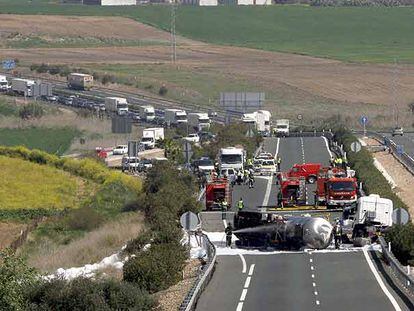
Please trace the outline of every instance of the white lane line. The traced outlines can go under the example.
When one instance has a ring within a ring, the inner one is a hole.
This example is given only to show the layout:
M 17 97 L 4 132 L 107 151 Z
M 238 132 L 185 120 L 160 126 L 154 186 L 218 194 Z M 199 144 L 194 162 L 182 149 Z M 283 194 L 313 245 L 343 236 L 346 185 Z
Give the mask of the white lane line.
M 317 296 L 318 294 L 317 290 L 316 292 L 315 290 L 314 295 Z
M 221 220 L 223 221 L 224 228 L 227 228 L 227 223 L 226 219 Z
M 324 139 L 326 147 L 330 157 L 331 160 L 333 157 L 332 153 L 329 147 L 329 143 L 327 138 L 323 136 L 321 137 Z
M 320 301 L 316 300 L 316 305 L 320 305 Z
M 312 265 L 310 268 L 313 272 L 314 268 Z
M 279 150 L 280 138 L 277 138 L 276 146 L 275 155 L 276 157 L 278 154 Z
M 315 278 L 315 275 L 313 274 L 310 276 L 313 278 Z
M 302 136 L 300 139 L 302 151 L 302 156 L 303 164 L 305 164 L 305 159 L 304 146 L 304 142 Z
M 273 177 L 268 177 L 267 180 L 267 185 L 263 201 L 262 206 L 267 206 L 269 204 L 270 196 L 272 185 Z
M 397 302 L 388 289 L 379 275 L 370 258 L 366 249 L 363 250 L 364 256 L 370 268 L 376 279 L 382 290 L 388 298 L 396 311 L 401 311 L 401 309 Z
M 251 278 L 249 275 L 246 279 L 244 286 L 244 288 L 248 288 L 250 284 Z
M 251 276 L 252 276 L 255 266 L 255 264 L 251 264 L 250 266 L 248 275 Z
M 242 293 L 240 297 L 240 301 L 244 302 L 244 301 L 246 297 L 248 289 L 247 291 L 247 289 L 243 289 Z
M 242 311 L 243 307 L 243 302 L 239 302 L 237 306 L 236 311 Z
M 243 274 L 246 273 L 247 269 L 247 267 L 245 259 L 243 255 L 244 254 L 240 254 L 240 253 L 238 254 L 242 262 L 242 272 Z
M 309 260 L 311 264 L 313 261 L 313 259 L 311 258 Z
M 316 283 L 314 281 L 312 284 L 313 287 L 316 287 Z

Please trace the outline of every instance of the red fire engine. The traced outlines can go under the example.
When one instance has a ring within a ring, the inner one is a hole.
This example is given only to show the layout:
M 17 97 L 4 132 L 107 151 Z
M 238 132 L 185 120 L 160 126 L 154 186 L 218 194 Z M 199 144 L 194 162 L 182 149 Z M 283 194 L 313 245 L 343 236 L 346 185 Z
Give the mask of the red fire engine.
M 357 202 L 357 182 L 356 178 L 347 173 L 348 172 L 340 168 L 333 168 L 325 167 L 319 170 L 315 200 L 316 204 L 325 205 L 329 207 L 340 207 L 352 205 Z
M 304 177 L 291 177 L 284 173 L 280 173 L 278 177 L 280 186 L 280 189 L 278 195 L 278 206 L 281 207 L 291 206 L 298 205 L 307 205 L 306 196 L 306 181 Z
M 225 199 L 228 205 L 228 208 L 231 208 L 232 200 L 232 188 L 228 179 L 226 178 L 219 178 L 211 177 L 211 179 L 207 181 L 206 188 L 206 200 L 205 202 L 207 210 L 221 209 L 221 202 Z
M 318 173 L 322 165 L 319 163 L 305 163 L 303 164 L 294 164 L 292 168 L 288 171 L 284 173 L 286 176 L 291 177 L 301 177 L 305 178 L 306 182 L 311 183 L 311 184 L 315 183 L 317 179 Z

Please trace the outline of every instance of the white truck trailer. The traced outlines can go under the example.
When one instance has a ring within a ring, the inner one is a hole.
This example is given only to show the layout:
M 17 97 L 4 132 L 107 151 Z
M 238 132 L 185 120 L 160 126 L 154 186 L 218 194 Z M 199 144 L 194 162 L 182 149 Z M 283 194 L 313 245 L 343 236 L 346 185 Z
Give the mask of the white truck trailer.
M 253 126 L 259 132 L 263 133 L 267 132 L 270 133 L 270 123 L 271 113 L 268 111 L 264 110 L 261 110 L 250 113 L 247 113 L 243 114 L 242 118 L 242 122 L 245 124 L 249 124 Z
M 90 90 L 93 86 L 93 76 L 88 74 L 78 73 L 70 73 L 67 77 L 67 82 L 68 88 L 72 89 L 81 90 Z
M 140 143 L 146 148 L 144 149 L 151 149 L 155 148 L 157 141 L 165 139 L 164 138 L 164 128 L 148 128 L 143 130 L 143 133 L 142 138 Z
M 3 91 L 4 92 L 9 90 L 10 88 L 9 83 L 8 85 L 8 81 L 6 77 L 7 76 L 1 75 L 0 76 L 0 91 Z
M 192 127 L 198 132 L 207 130 L 211 127 L 210 126 L 211 121 L 208 115 L 208 113 L 189 113 L 188 116 L 188 124 Z
M 276 119 L 276 124 L 274 128 L 273 127 L 273 132 L 275 135 L 276 136 L 283 136 L 281 137 L 289 136 L 289 120 L 287 119 L 278 119 L 277 121 Z
M 106 97 L 105 100 L 105 110 L 109 113 L 115 113 L 118 115 L 124 115 L 128 114 L 128 104 L 126 99 L 121 97 Z
M 36 83 L 35 81 L 31 80 L 18 78 L 14 78 L 11 82 L 11 88 L 14 93 L 25 96 L 30 97 L 34 96 L 34 87 Z
M 188 122 L 187 118 L 187 114 L 186 111 L 179 109 L 166 109 L 165 112 L 165 121 L 167 125 L 173 126 L 177 126 Z
M 144 105 L 139 107 L 139 116 L 142 121 L 147 122 L 151 122 L 154 120 L 155 116 L 155 110 L 153 106 L 149 105 Z

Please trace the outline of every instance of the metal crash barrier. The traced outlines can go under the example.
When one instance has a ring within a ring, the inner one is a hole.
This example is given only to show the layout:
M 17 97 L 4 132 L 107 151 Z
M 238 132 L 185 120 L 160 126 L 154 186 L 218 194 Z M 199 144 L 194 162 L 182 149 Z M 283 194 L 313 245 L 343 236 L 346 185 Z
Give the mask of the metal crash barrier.
M 409 266 L 405 267 L 398 261 L 392 252 L 389 248 L 389 246 L 383 237 L 380 237 L 379 240 L 381 247 L 384 260 L 388 263 L 390 268 L 393 275 L 399 282 L 401 286 L 403 286 L 412 296 L 414 293 L 414 276 L 409 274 L 410 268 Z

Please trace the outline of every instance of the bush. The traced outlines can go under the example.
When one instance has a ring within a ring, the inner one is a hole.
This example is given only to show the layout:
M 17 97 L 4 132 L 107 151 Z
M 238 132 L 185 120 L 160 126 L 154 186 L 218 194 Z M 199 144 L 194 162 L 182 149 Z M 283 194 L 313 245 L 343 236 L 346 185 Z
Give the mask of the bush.
M 87 206 L 74 210 L 68 215 L 66 222 L 68 228 L 72 230 L 90 231 L 98 227 L 104 220 L 103 216 L 94 209 L 88 206 Z
M 166 86 L 162 85 L 159 90 L 159 95 L 164 96 L 167 94 L 168 90 Z
M 165 244 L 151 245 L 150 249 L 140 253 L 140 255 L 132 258 L 125 263 L 123 271 L 124 271 L 124 280 L 130 282 L 134 283 L 151 293 L 166 289 L 170 286 L 178 282 L 181 278 L 181 272 L 184 266 L 186 257 L 185 248 L 178 243 Z
M 27 310 L 144 310 L 151 310 L 155 305 L 155 301 L 144 291 L 132 284 L 111 280 L 99 280 L 95 281 L 87 278 L 78 278 L 68 282 L 61 279 L 56 279 L 44 282 L 38 286 L 33 286 L 28 289 L 26 296 L 28 306 Z
M 388 242 L 391 242 L 392 251 L 398 260 L 404 265 L 414 265 L 414 225 L 410 222 L 405 225 L 400 225 L 392 226 L 388 232 L 387 232 L 385 237 Z
M 41 118 L 44 114 L 45 113 L 43 107 L 40 105 L 36 103 L 30 103 L 24 106 L 19 110 L 19 114 L 20 118 L 24 119 L 37 118 Z

